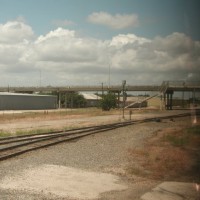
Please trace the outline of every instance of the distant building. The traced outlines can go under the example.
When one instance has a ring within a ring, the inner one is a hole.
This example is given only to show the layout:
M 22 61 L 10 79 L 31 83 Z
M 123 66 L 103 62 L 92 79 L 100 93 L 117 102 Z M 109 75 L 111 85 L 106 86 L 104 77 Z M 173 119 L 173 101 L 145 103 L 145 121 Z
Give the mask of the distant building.
M 48 95 L 44 95 L 26 94 L 16 93 L 0 92 L 0 110 L 35 110 L 52 109 L 56 109 L 57 107 L 57 96 Z
M 86 107 L 98 107 L 99 105 L 99 103 L 101 99 L 101 97 L 97 95 L 88 93 L 80 93 L 82 96 L 83 94 L 83 96 L 86 101 Z

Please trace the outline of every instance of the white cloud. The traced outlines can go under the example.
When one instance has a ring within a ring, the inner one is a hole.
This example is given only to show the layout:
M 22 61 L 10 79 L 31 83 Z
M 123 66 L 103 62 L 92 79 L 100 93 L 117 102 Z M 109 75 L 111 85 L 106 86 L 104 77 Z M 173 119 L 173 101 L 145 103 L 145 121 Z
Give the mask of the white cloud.
M 164 38 L 158 37 L 155 38 L 154 43 L 157 47 L 159 50 L 163 50 L 168 51 L 168 53 L 175 55 L 180 54 L 187 53 L 193 50 L 195 44 L 193 40 L 184 34 L 183 33 L 179 33 L 175 32 L 176 33 L 173 33 Z
M 47 42 L 51 40 L 51 41 L 57 39 L 61 38 L 59 39 L 61 39 L 66 37 L 70 39 L 74 37 L 75 35 L 75 31 L 73 31 L 61 28 L 59 28 L 53 31 L 50 31 L 49 33 L 44 36 L 43 35 L 39 36 L 35 43 L 37 44 L 47 41 Z
M 152 40 L 142 40 L 146 42 L 139 42 L 141 37 L 127 35 L 119 36 L 114 37 L 111 42 L 113 45 L 113 40 L 116 47 L 113 53 L 112 59 L 113 71 L 115 70 L 119 73 L 123 71 L 124 74 L 127 74 L 127 80 L 131 81 L 152 83 L 165 80 L 179 80 L 183 79 L 188 76 L 188 74 L 194 73 L 197 75 L 194 78 L 195 81 L 199 75 L 200 78 L 200 53 L 200 41 L 194 41 L 190 38 L 183 34 L 179 33 L 174 33 L 164 38 L 160 37 Z M 144 77 L 142 81 L 140 77 Z M 191 81 L 191 75 L 190 78 Z
M 137 37 L 136 35 L 132 34 L 126 34 L 128 35 L 123 34 L 119 34 L 118 36 L 113 37 L 111 43 L 110 42 L 111 46 L 122 46 L 128 44 L 136 43 L 141 45 L 145 43 L 150 42 L 151 40 L 141 37 Z
M 33 38 L 34 34 L 32 28 L 24 23 L 20 21 L 10 21 L 5 24 L 0 24 L 0 43 L 11 44 L 21 43 L 32 38 Z
M 114 29 L 123 29 L 131 27 L 133 27 L 137 26 L 139 22 L 138 20 L 138 16 L 134 14 L 126 14 L 122 15 L 120 14 L 112 15 L 108 13 L 104 12 L 95 12 L 88 16 L 88 21 L 94 24 L 98 24 L 107 26 Z
M 102 56 L 103 50 L 102 48 L 105 48 L 104 44 L 101 41 L 94 39 L 81 38 L 76 36 L 74 31 L 70 31 L 65 29 L 59 28 L 55 30 L 50 32 L 46 35 L 45 36 L 41 36 L 36 40 L 35 45 L 35 52 L 37 55 L 37 59 L 40 61 L 44 61 L 60 63 L 64 63 L 68 64 L 77 63 L 82 66 L 86 64 L 91 65 L 92 62 L 96 62 L 97 65 L 99 61 L 100 61 Z
M 0 62 L 1 64 L 10 65 L 14 65 L 18 62 L 18 58 L 24 53 L 26 47 L 23 45 L 4 45 L 0 44 Z
M 200 75 L 200 41 L 195 41 L 181 33 L 173 33 L 165 37 L 157 37 L 151 40 L 147 38 L 137 36 L 133 34 L 120 34 L 109 40 L 105 41 L 98 39 L 78 36 L 75 31 L 61 28 L 51 31 L 45 35 L 42 35 L 34 39 L 32 29 L 24 22 L 16 22 L 1 24 L 0 33 L 0 73 L 1 75 L 0 84 L 7 84 L 11 81 L 12 85 L 19 84 L 23 85 L 27 84 L 38 85 L 39 81 L 40 72 L 42 72 L 42 83 L 45 85 L 75 85 L 83 85 L 98 84 L 102 82 L 108 83 L 108 68 L 110 63 L 111 77 L 111 84 L 119 84 L 125 79 L 130 84 L 160 84 L 164 80 L 178 80 L 182 79 L 193 80 L 197 80 Z M 13 24 L 19 25 L 20 28 L 14 28 Z M 8 30 L 8 35 L 1 30 Z M 4 29 L 8 26 L 10 28 Z

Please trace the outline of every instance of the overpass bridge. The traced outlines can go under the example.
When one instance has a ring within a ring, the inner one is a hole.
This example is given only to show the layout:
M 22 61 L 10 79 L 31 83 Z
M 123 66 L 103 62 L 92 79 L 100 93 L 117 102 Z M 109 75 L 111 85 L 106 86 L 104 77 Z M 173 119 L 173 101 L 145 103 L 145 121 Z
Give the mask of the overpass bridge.
M 114 86 L 72 86 L 55 86 L 37 87 L 0 87 L 0 92 L 22 92 L 26 93 L 45 92 L 99 92 L 104 91 L 120 92 L 122 91 L 122 86 L 118 85 L 116 85 Z M 126 87 L 126 91 L 159 91 L 160 86 L 154 86 L 142 85 L 138 86 L 128 85 Z
M 58 98 L 59 106 L 60 108 L 60 103 L 61 95 L 62 93 L 75 92 L 101 92 L 110 91 L 118 94 L 118 100 L 120 95 L 121 91 L 132 92 L 155 92 L 158 94 L 153 96 L 161 96 L 163 100 L 164 107 L 169 110 L 172 109 L 172 97 L 175 91 L 176 92 L 193 92 L 194 97 L 196 92 L 200 92 L 200 81 L 198 82 L 192 81 L 188 82 L 184 81 L 162 81 L 164 82 L 160 85 L 127 85 L 124 87 L 121 85 L 105 86 L 107 85 L 91 86 L 54 86 L 32 87 L 0 87 L 0 92 L 5 92 L 26 93 L 47 92 L 55 92 L 58 94 Z
M 116 85 L 110 86 L 104 85 L 98 86 L 50 86 L 36 87 L 32 86 L 22 87 L 0 87 L 0 92 L 16 92 L 14 93 L 22 92 L 26 93 L 45 92 L 92 92 L 109 91 L 119 93 L 117 92 L 122 92 L 123 88 L 122 85 Z M 200 82 L 193 82 L 173 81 L 165 81 L 160 85 L 126 85 L 124 89 L 128 92 L 144 91 L 145 92 L 163 92 L 172 91 L 176 92 L 185 91 L 200 91 Z

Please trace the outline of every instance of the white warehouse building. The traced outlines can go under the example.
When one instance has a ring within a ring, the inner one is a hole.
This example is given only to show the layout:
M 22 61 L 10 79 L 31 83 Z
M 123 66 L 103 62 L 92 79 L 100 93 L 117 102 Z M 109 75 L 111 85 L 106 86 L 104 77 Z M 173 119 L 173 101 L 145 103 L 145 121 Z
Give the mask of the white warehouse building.
M 99 106 L 99 103 L 102 98 L 99 96 L 95 94 L 89 93 L 79 93 L 85 98 L 86 102 L 86 107 L 95 107 Z
M 57 96 L 49 95 L 44 95 L 28 94 L 14 93 L 4 92 L 0 92 L 0 110 L 35 110 L 52 109 L 56 109 L 57 107 Z

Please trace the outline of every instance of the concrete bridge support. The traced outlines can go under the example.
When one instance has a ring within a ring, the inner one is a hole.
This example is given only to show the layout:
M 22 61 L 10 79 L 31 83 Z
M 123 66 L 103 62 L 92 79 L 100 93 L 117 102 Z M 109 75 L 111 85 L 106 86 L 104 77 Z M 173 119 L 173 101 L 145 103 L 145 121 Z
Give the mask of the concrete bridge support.
M 172 90 L 167 91 L 164 95 L 164 98 L 166 103 L 165 106 L 166 110 L 172 110 L 173 102 L 173 95 L 174 91 Z
M 165 108 L 165 103 L 166 105 L 165 100 L 165 95 L 166 94 L 162 93 L 160 99 L 160 110 L 164 110 Z
M 61 106 L 61 92 L 58 91 L 57 93 L 58 99 L 58 107 L 60 110 Z
M 120 108 L 120 94 L 121 92 L 116 93 L 118 94 L 118 95 L 117 99 L 118 97 L 117 102 L 118 106 L 117 104 L 118 108 Z

